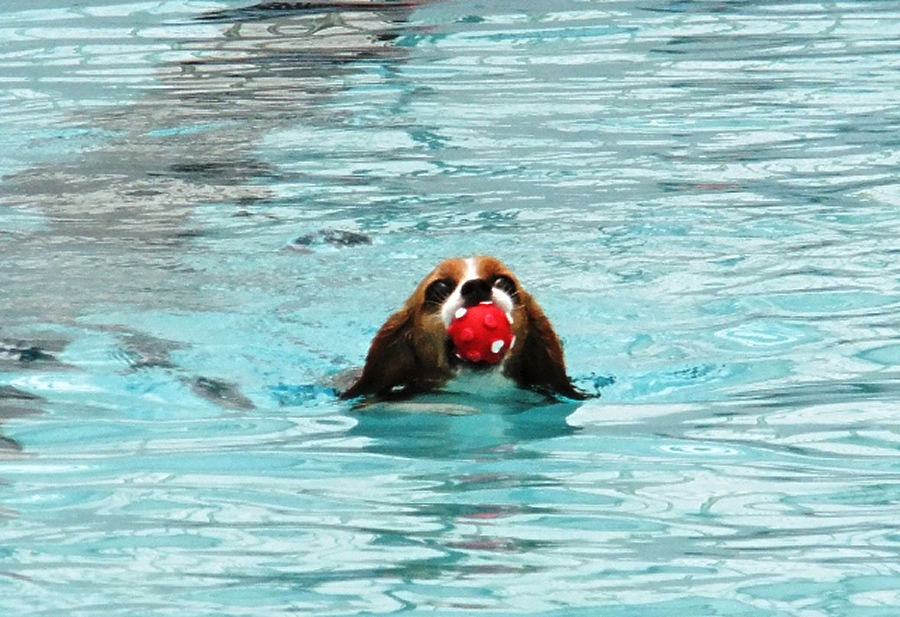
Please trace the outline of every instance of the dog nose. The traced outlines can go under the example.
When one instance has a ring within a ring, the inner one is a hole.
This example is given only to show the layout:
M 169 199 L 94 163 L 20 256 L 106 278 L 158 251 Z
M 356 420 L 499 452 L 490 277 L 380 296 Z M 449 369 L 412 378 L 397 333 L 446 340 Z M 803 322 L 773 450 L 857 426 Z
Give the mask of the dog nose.
M 466 307 L 474 306 L 482 302 L 488 302 L 492 300 L 492 285 L 487 280 L 481 279 L 472 279 L 465 282 L 460 289 L 460 294 L 464 301 Z

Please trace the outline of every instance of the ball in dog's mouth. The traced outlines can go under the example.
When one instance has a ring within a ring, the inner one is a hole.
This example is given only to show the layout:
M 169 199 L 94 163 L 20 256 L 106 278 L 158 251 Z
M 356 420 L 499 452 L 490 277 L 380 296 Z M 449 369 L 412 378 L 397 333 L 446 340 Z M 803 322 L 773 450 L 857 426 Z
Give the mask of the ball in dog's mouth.
M 512 331 L 512 318 L 493 302 L 483 302 L 472 306 L 458 309 L 447 330 L 452 349 L 452 356 L 467 363 L 492 365 L 500 362 L 516 341 Z

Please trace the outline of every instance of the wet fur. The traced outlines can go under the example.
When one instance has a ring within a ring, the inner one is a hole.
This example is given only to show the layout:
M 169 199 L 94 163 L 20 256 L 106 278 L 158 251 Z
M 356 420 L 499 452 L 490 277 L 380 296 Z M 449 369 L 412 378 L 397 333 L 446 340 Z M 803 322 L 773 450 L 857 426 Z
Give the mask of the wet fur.
M 451 279 L 458 284 L 462 279 L 465 265 L 471 261 L 452 259 L 441 263 L 421 282 L 402 308 L 388 319 L 373 339 L 361 374 L 357 381 L 341 394 L 341 398 L 348 399 L 364 395 L 403 396 L 440 389 L 466 368 L 455 363 L 448 353 L 446 326 L 441 316 L 441 306 L 426 302 L 426 290 L 436 280 Z M 513 332 L 517 340 L 497 370 L 518 386 L 578 400 L 586 398 L 586 394 L 573 386 L 566 372 L 562 345 L 544 313 L 532 296 L 523 290 L 516 277 L 497 259 L 490 257 L 473 258 L 481 278 L 489 280 L 501 275 L 513 280 L 517 290 L 513 295 Z

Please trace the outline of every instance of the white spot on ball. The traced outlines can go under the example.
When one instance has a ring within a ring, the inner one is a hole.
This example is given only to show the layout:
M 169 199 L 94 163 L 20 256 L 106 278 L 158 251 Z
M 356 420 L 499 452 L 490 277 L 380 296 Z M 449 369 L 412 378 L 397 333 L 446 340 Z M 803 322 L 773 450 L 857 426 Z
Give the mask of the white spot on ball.
M 455 317 L 456 319 L 460 319 L 465 316 L 466 312 L 467 314 L 467 309 L 464 307 L 460 307 L 455 313 Z
M 490 349 L 492 353 L 496 354 L 500 352 L 503 348 L 505 344 L 503 340 L 495 340 L 491 345 Z

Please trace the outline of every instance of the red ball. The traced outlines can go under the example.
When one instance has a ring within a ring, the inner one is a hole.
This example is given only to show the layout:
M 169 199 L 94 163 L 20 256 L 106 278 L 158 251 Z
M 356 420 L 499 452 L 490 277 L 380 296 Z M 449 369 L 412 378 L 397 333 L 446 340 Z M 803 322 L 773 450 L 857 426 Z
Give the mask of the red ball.
M 511 326 L 511 320 L 504 311 L 491 302 L 484 302 L 471 307 L 460 308 L 448 328 L 448 333 L 455 347 L 456 354 L 460 359 L 471 362 L 480 362 L 492 364 L 499 362 L 514 344 L 514 338 Z

